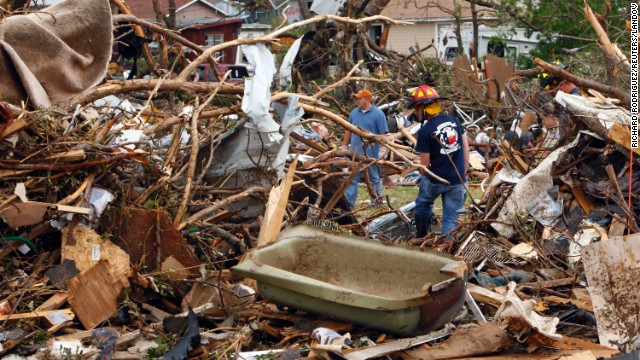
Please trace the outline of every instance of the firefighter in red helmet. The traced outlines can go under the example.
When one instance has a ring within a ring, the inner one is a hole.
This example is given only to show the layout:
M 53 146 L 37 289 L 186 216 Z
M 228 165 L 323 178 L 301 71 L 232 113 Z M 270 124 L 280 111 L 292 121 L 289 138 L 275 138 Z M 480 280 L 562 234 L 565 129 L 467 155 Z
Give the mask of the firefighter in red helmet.
M 407 107 L 414 109 L 414 114 L 423 124 L 417 135 L 417 143 L 415 148 L 420 154 L 420 162 L 434 174 L 448 182 L 443 182 L 425 172 L 420 182 L 418 194 L 416 200 L 415 214 L 416 232 L 417 237 L 424 237 L 429 231 L 434 216 L 433 209 L 433 204 L 437 197 L 441 196 L 443 209 L 441 235 L 451 238 L 450 232 L 456 227 L 459 214 L 464 205 L 466 176 L 466 171 L 469 160 L 469 145 L 465 130 L 458 118 L 442 113 L 439 101 L 443 99 L 432 86 L 422 85 L 414 90 L 407 102 Z

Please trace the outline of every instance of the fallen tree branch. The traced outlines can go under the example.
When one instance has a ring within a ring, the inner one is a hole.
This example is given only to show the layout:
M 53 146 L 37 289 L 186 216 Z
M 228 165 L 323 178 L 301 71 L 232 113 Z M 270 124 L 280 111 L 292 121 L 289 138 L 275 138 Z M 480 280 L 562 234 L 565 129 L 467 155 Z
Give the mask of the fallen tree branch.
M 625 74 L 630 74 L 631 70 L 631 66 L 628 60 L 621 52 L 617 51 L 611 42 L 608 35 L 596 17 L 586 0 L 584 2 L 584 9 L 585 15 L 592 28 L 595 30 L 598 35 L 599 39 L 598 43 L 611 69 L 620 65 L 620 67 Z
M 185 227 L 200 219 L 211 212 L 219 210 L 224 207 L 230 204 L 257 194 L 268 195 L 268 190 L 262 187 L 252 187 L 238 194 L 227 197 L 224 199 L 214 202 L 214 204 L 204 209 L 203 209 L 192 215 L 186 220 L 178 225 L 176 228 L 177 230 L 181 230 Z
M 361 24 L 373 22 L 382 22 L 397 25 L 410 25 L 412 23 L 396 21 L 384 16 L 374 16 L 358 19 L 346 18 L 338 16 L 325 14 L 316 16 L 306 20 L 300 21 L 279 29 L 269 34 L 263 36 L 238 39 L 213 46 L 209 48 L 182 71 L 177 77 L 178 80 L 184 80 L 202 63 L 209 57 L 215 53 L 231 47 L 236 47 L 241 45 L 245 45 L 270 42 L 275 40 L 281 35 L 303 26 L 329 20 L 351 24 Z
M 320 99 L 323 95 L 336 88 L 350 81 L 351 75 L 363 64 L 363 60 L 361 60 L 341 79 L 337 82 L 334 83 L 319 91 L 314 95 L 313 94 L 313 98 L 318 99 Z
M 157 90 L 170 91 L 182 91 L 194 93 L 210 93 L 218 88 L 219 83 L 213 83 L 201 82 L 197 83 L 179 80 L 171 80 L 153 79 L 149 80 L 143 79 L 138 80 L 122 81 L 110 81 L 106 84 L 89 90 L 55 105 L 54 108 L 64 111 L 71 111 L 78 105 L 82 106 L 110 95 L 114 95 L 137 91 L 153 90 L 160 82 L 162 83 Z M 222 85 L 217 93 L 224 94 L 236 94 L 240 95 L 244 93 L 243 87 L 231 85 Z
M 154 60 L 152 56 L 147 42 L 143 42 L 142 44 L 144 56 L 150 68 L 155 72 L 157 65 Z M 112 0 L 110 2 L 126 15 L 133 16 L 133 14 L 128 5 L 124 1 Z M 137 23 L 136 25 L 132 25 L 135 35 L 144 38 L 145 36 L 144 32 L 140 26 Z
M 246 250 L 246 246 L 243 241 L 238 238 L 229 232 L 223 229 L 215 227 L 212 227 L 210 230 L 211 234 L 215 236 L 220 238 L 233 248 L 235 255 L 239 255 L 243 254 Z
M 534 64 L 539 67 L 545 72 L 555 76 L 569 81 L 580 87 L 591 88 L 620 100 L 625 105 L 629 107 L 631 104 L 631 98 L 629 94 L 618 88 L 598 83 L 598 82 L 577 77 L 577 76 L 544 61 L 536 57 Z
M 376 142 L 386 147 L 399 158 L 406 162 L 411 167 L 415 166 L 423 169 L 423 170 L 434 178 L 446 184 L 450 184 L 448 181 L 434 174 L 427 168 L 421 165 L 415 164 L 397 150 L 398 145 L 395 144 L 384 136 L 377 135 L 364 131 L 341 117 L 325 109 L 302 103 L 300 104 L 307 113 L 314 113 L 323 116 L 333 121 L 347 130 L 358 135 L 358 136 L 371 142 Z
M 219 83 L 216 89 L 196 110 L 192 116 L 190 127 L 190 132 L 191 150 L 189 156 L 188 168 L 185 187 L 183 191 L 183 197 L 175 216 L 174 220 L 174 224 L 179 224 L 186 209 L 188 201 L 191 197 L 192 187 L 196 169 L 198 152 L 199 152 L 198 120 L 200 115 L 204 109 L 215 97 L 220 87 L 224 85 L 224 83 Z
M 128 22 L 134 24 L 142 26 L 152 31 L 162 35 L 172 40 L 193 50 L 198 54 L 204 53 L 205 49 L 168 29 L 140 19 L 133 15 L 114 15 L 113 18 L 114 23 Z M 207 60 L 213 70 L 217 65 L 214 59 L 210 56 Z
M 78 170 L 92 167 L 105 165 L 129 158 L 140 156 L 140 154 L 132 153 L 125 154 L 120 154 L 110 158 L 106 158 L 98 160 L 74 164 L 28 164 L 9 162 L 0 161 L 0 169 L 27 170 L 63 171 L 65 172 Z

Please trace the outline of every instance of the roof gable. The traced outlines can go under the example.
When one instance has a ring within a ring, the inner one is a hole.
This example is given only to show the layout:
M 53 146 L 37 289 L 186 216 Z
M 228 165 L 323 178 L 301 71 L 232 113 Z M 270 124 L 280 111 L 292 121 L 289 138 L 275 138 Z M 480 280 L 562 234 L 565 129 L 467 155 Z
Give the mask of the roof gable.
M 240 12 L 239 8 L 226 1 L 215 1 L 211 2 L 206 0 L 194 0 L 177 9 L 176 12 L 177 13 L 186 9 L 196 3 L 200 3 L 207 6 L 225 16 L 237 16 Z
M 455 9 L 454 1 L 461 9 L 461 14 L 463 18 L 471 18 L 471 12 L 470 3 L 462 0 L 391 0 L 381 13 L 381 15 L 394 19 L 411 19 L 415 20 L 446 19 L 454 18 L 453 13 Z M 494 10 L 485 7 L 477 6 L 476 8 L 486 17 L 489 12 Z

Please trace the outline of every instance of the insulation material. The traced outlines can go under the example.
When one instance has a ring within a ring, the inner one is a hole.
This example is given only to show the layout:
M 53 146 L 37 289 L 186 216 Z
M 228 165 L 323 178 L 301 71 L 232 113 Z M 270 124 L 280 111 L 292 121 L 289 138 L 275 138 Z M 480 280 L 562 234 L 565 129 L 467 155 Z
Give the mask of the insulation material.
M 552 171 L 556 163 L 562 159 L 569 150 L 576 146 L 581 136 L 577 136 L 572 142 L 555 150 L 534 169 L 521 179 L 514 188 L 512 193 L 505 203 L 499 214 L 496 222 L 491 225 L 500 235 L 509 238 L 515 234 L 515 229 L 511 226 L 501 223 L 513 223 L 517 222 L 516 215 L 526 213 L 528 204 L 533 203 L 538 196 L 553 186 Z

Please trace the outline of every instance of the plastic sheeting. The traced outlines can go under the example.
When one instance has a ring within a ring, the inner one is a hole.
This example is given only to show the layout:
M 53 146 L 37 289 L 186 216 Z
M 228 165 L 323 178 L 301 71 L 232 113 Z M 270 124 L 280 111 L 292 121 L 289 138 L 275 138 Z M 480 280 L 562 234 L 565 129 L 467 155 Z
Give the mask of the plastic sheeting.
M 532 299 L 522 301 L 516 294 L 516 283 L 511 281 L 508 285 L 508 291 L 503 302 L 495 315 L 495 319 L 502 329 L 506 329 L 515 335 L 516 339 L 521 342 L 525 341 L 528 336 L 536 332 L 556 341 L 563 337 L 556 333 L 556 327 L 559 322 L 558 317 L 547 317 L 537 314 L 534 310 L 536 301 Z
M 271 103 L 271 86 L 276 69 L 275 62 L 273 56 L 263 43 L 255 45 L 243 45 L 241 48 L 251 66 L 255 69 L 254 76 L 245 79 L 244 95 L 242 102 L 242 109 L 248 116 L 251 120 L 246 125 L 246 127 L 255 129 L 263 133 L 269 133 L 269 137 L 274 141 L 278 142 L 282 139 L 282 135 L 278 133 L 280 127 L 273 119 L 269 111 Z
M 300 37 L 293 43 L 285 55 L 282 62 L 279 72 L 279 85 L 285 88 L 289 87 L 292 83 L 292 67 L 295 59 L 299 51 L 301 44 L 303 40 L 303 37 Z
M 512 193 L 501 210 L 497 218 L 497 222 L 491 225 L 501 235 L 509 238 L 515 234 L 515 228 L 502 223 L 516 223 L 516 215 L 527 213 L 527 206 L 535 201 L 538 196 L 553 186 L 552 171 L 556 163 L 563 159 L 566 153 L 576 146 L 581 136 L 577 136 L 573 142 L 555 150 L 534 169 L 517 182 Z
M 345 2 L 345 0 L 318 0 L 314 1 L 309 11 L 319 14 L 329 14 L 334 15 L 338 12 Z

